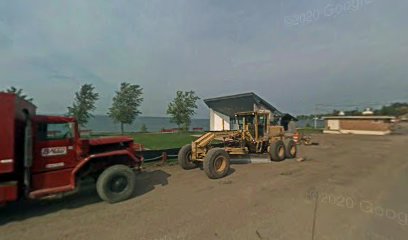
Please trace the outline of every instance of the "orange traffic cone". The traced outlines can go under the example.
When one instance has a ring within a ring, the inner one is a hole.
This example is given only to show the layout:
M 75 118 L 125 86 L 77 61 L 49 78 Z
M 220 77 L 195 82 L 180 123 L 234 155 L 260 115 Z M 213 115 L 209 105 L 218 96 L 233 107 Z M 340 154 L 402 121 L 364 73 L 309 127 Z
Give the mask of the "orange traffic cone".
M 296 144 L 299 144 L 300 136 L 300 135 L 297 131 L 295 134 L 294 132 L 293 139 Z

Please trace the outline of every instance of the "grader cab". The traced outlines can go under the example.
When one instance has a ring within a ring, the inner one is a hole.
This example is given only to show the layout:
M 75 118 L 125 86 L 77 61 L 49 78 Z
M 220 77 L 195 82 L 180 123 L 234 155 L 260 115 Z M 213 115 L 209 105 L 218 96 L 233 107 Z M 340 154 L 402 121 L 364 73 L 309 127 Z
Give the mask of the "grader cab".
M 284 129 L 280 126 L 272 126 L 270 122 L 270 112 L 257 111 L 255 112 L 241 112 L 235 114 L 235 122 L 236 130 L 220 131 L 215 131 L 206 133 L 190 144 L 186 145 L 179 151 L 178 160 L 181 167 L 186 170 L 196 168 L 202 161 L 204 170 L 208 177 L 212 179 L 217 179 L 226 176 L 230 167 L 230 158 L 239 157 L 244 155 L 253 154 L 265 155 L 273 161 L 281 161 L 287 158 L 292 158 L 296 157 L 297 149 L 296 143 L 291 139 L 285 138 Z

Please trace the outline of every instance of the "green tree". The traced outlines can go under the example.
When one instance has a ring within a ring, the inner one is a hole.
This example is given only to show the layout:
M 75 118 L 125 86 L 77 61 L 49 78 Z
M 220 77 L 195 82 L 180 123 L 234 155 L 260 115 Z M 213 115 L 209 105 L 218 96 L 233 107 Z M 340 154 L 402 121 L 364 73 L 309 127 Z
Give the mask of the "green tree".
M 129 83 L 123 82 L 120 87 L 119 91 L 116 91 L 116 95 L 114 96 L 111 108 L 109 108 L 108 115 L 115 123 L 120 123 L 121 127 L 121 133 L 124 134 L 124 124 L 132 124 L 136 117 L 140 114 L 139 108 L 143 100 L 142 95 L 144 90 L 138 85 L 134 85 Z
M 382 106 L 382 108 L 378 110 L 375 111 L 375 114 L 378 115 L 382 115 L 399 116 L 408 113 L 408 103 L 401 103 L 397 102 L 386 106 Z
M 75 92 L 75 96 L 74 101 L 72 105 L 68 107 L 68 115 L 76 118 L 79 124 L 83 127 L 88 123 L 89 119 L 94 116 L 90 113 L 96 109 L 95 104 L 96 101 L 99 100 L 99 95 L 95 90 L 94 86 L 91 84 L 85 84 L 83 85 L 82 85 L 79 91 Z
M 333 109 L 332 114 L 334 116 L 338 116 L 340 112 L 339 110 L 335 109 Z
M 140 132 L 145 133 L 148 131 L 147 126 L 143 123 L 140 128 Z
M 23 89 L 19 89 L 13 86 L 9 87 L 11 88 L 6 89 L 5 93 L 11 93 L 15 94 L 19 97 L 27 101 L 32 102 L 33 102 L 33 98 L 28 98 L 27 95 L 23 94 Z
M 190 125 L 192 116 L 194 116 L 197 106 L 196 101 L 200 99 L 198 96 L 196 96 L 194 91 L 177 91 L 176 96 L 173 100 L 168 106 L 167 112 L 171 117 L 171 122 L 176 123 L 178 127 L 183 129 L 184 131 L 188 130 Z

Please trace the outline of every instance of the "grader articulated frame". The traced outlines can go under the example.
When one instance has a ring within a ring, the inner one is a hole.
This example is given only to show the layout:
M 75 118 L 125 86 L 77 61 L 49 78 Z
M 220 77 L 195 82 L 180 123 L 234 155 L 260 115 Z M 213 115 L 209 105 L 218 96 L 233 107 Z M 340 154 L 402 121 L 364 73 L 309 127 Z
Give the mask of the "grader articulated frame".
M 258 111 L 255 112 L 241 112 L 235 114 L 236 125 L 238 126 L 238 130 L 226 131 L 215 131 L 206 133 L 190 144 L 184 146 L 179 152 L 178 158 L 180 166 L 184 169 L 192 169 L 197 167 L 200 162 L 203 162 L 203 168 L 208 177 L 212 179 L 222 178 L 228 174 L 230 163 L 230 156 L 240 156 L 250 154 L 267 154 L 272 161 L 280 161 L 286 158 L 292 158 L 296 157 L 297 148 L 295 142 L 291 139 L 286 139 L 282 126 L 270 126 L 270 112 Z

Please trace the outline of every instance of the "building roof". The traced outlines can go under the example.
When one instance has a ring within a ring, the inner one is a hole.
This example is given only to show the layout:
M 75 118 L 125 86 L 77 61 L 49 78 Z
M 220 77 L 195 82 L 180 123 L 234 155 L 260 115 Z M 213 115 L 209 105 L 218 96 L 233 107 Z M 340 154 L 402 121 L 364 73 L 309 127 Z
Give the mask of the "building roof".
M 204 101 L 208 107 L 216 111 L 231 117 L 237 112 L 253 111 L 254 107 L 254 104 L 258 105 L 262 105 L 273 113 L 277 115 L 284 115 L 280 111 L 263 99 L 254 93 L 249 91 L 249 93 L 245 93 L 220 97 L 204 99 Z
M 322 118 L 325 120 L 328 119 L 374 119 L 372 120 L 379 119 L 393 119 L 396 117 L 390 116 L 327 116 Z

